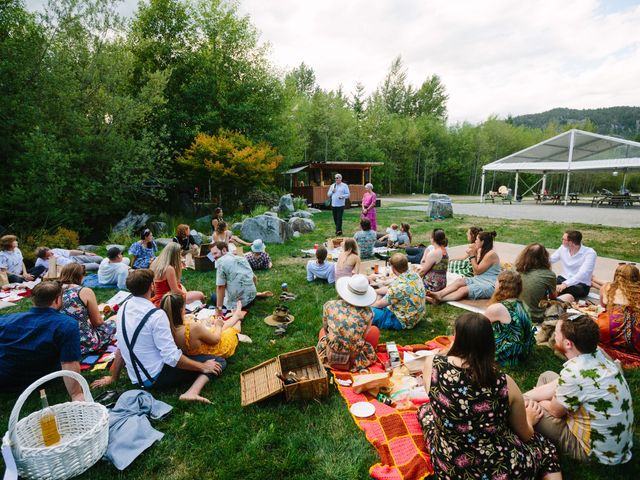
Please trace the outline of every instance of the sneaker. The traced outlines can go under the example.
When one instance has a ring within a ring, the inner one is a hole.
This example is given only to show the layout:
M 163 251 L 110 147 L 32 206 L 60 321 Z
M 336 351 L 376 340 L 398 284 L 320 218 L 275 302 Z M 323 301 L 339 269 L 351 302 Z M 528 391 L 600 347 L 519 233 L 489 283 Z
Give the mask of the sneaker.
M 374 256 L 379 259 L 385 261 L 385 262 L 389 260 L 389 255 L 386 255 L 378 253 L 374 253 Z

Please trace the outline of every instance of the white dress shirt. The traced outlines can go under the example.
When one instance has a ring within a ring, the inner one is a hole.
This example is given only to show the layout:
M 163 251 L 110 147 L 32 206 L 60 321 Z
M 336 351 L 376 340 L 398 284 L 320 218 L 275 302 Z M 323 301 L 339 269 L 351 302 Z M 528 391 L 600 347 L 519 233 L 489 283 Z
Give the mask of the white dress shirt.
M 169 326 L 169 320 L 165 312 L 160 309 L 150 316 L 140 333 L 134 346 L 135 354 L 153 379 L 158 376 L 165 364 L 175 367 L 183 353 L 176 345 Z M 153 303 L 142 297 L 132 297 L 123 304 L 117 314 L 117 324 L 116 339 L 127 369 L 128 375 L 134 385 L 138 383 L 131 357 L 124 338 L 122 326 L 122 317 L 125 313 L 127 336 L 131 342 L 137 326 L 147 312 L 155 308 Z M 144 373 L 140 372 L 143 381 L 147 380 Z
M 339 184 L 333 183 L 329 189 L 328 195 L 331 199 L 331 207 L 341 207 L 345 206 L 346 200 L 350 197 L 350 192 L 348 186 L 343 182 Z
M 563 283 L 568 286 L 576 285 L 580 283 L 590 286 L 597 255 L 594 249 L 581 245 L 579 250 L 573 257 L 570 253 L 569 248 L 562 246 L 553 253 L 550 258 L 551 263 L 561 262 L 562 268 L 562 275 L 565 279 Z
M 74 262 L 72 258 L 70 254 L 70 250 L 53 248 L 51 251 L 56 259 L 56 264 L 59 266 L 63 266 Z M 48 271 L 49 267 L 49 260 L 47 259 L 38 258 L 35 263 L 35 267 L 42 266 L 45 268 L 45 271 Z

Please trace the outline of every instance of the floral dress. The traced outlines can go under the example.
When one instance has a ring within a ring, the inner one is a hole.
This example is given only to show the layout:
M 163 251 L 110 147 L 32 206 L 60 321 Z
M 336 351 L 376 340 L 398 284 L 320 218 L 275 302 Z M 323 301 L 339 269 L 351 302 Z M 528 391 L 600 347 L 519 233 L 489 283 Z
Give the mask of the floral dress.
M 99 352 L 114 341 L 116 329 L 115 321 L 108 320 L 98 327 L 93 327 L 90 321 L 88 309 L 81 299 L 79 294 L 83 287 L 78 285 L 66 287 L 63 291 L 63 313 L 73 318 L 78 322 L 80 334 L 80 346 L 82 354 L 88 354 L 94 352 Z
M 525 309 L 523 303 L 519 300 L 505 300 L 500 302 L 508 311 L 511 319 L 511 323 L 505 324 L 498 321 L 492 323 L 493 330 L 496 347 L 496 361 L 502 366 L 506 366 L 513 367 L 526 358 L 532 351 L 536 342 L 533 327 L 529 315 Z
M 490 480 L 533 479 L 548 473 L 559 472 L 560 467 L 555 446 L 537 432 L 531 441 L 524 443 L 512 430 L 509 423 L 509 402 L 506 376 L 501 372 L 494 387 L 477 388 L 463 369 L 450 364 L 446 356 L 435 356 L 433 363 L 429 396 L 430 402 L 421 406 L 418 412 L 418 419 L 422 427 L 426 448 L 430 455 L 436 479 L 483 479 Z
M 364 336 L 373 318 L 373 313 L 370 307 L 358 307 L 351 305 L 343 300 L 333 300 L 325 303 L 323 310 L 323 324 L 325 335 L 320 338 L 316 348 L 323 363 L 327 366 L 331 367 L 332 360 L 337 359 L 347 361 L 351 361 L 350 370 L 355 371 L 365 368 L 376 362 L 377 358 L 375 350 L 372 345 L 365 341 Z
M 448 255 L 443 248 L 444 253 L 440 261 L 433 265 L 431 269 L 424 275 L 423 280 L 425 289 L 432 292 L 436 292 L 445 288 L 447 284 L 447 273 L 449 258 L 448 260 Z
M 155 258 L 155 256 L 158 250 L 158 247 L 155 241 L 152 241 L 149 248 L 140 241 L 138 241 L 131 245 L 129 250 L 129 254 L 136 257 L 133 266 L 134 269 L 140 269 L 149 268 L 150 264 Z

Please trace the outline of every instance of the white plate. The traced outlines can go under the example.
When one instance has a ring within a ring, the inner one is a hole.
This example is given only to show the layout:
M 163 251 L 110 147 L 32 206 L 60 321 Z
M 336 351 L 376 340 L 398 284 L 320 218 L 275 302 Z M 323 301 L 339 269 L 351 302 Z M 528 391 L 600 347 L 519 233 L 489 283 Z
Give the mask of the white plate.
M 365 418 L 370 416 L 375 413 L 375 408 L 373 404 L 368 402 L 358 402 L 353 404 L 350 408 L 350 412 L 355 416 L 361 418 Z
M 424 357 L 433 356 L 437 354 L 440 350 L 441 349 L 434 349 L 430 350 L 420 350 L 413 353 L 418 357 Z

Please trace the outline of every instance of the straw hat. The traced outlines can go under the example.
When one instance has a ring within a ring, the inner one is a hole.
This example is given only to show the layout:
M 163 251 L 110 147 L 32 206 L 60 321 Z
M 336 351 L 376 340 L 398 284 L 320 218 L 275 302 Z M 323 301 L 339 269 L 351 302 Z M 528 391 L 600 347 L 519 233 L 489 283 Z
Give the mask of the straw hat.
M 288 325 L 294 321 L 295 317 L 289 313 L 288 307 L 283 305 L 276 307 L 272 315 L 267 316 L 263 321 L 268 325 L 276 327 L 284 325 Z
M 362 307 L 369 306 L 375 302 L 377 297 L 375 290 L 369 285 L 366 275 L 357 274 L 350 277 L 343 277 L 337 280 L 336 285 L 336 289 L 341 298 L 351 305 Z
M 257 239 L 252 242 L 251 248 L 252 252 L 259 253 L 263 252 L 265 251 L 265 247 L 264 243 L 261 239 Z

